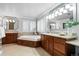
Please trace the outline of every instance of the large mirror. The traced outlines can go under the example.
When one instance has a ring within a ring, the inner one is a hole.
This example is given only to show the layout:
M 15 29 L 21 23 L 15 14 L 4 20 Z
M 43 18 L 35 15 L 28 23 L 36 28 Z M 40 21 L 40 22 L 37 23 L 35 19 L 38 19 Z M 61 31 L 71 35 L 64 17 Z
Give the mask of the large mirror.
M 18 19 L 16 17 L 8 16 L 4 16 L 3 19 L 3 25 L 6 31 L 12 30 L 16 30 L 18 27 Z
M 66 26 L 65 25 L 70 22 L 75 21 L 76 21 L 76 4 L 74 3 L 65 3 L 61 4 L 54 9 L 50 11 L 48 15 L 47 14 L 46 19 L 50 20 L 48 22 L 48 26 L 49 30 L 54 32 L 54 31 L 58 30 L 56 31 L 61 30 L 67 29 L 66 28 Z

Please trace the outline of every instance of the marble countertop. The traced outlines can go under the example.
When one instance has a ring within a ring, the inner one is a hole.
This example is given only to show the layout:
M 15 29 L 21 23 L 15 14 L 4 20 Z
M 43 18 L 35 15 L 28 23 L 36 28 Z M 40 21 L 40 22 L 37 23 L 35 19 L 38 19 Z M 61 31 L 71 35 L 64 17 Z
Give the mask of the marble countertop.
M 78 39 L 76 40 L 66 41 L 66 43 L 77 46 L 79 46 L 79 40 Z
M 69 35 L 62 36 L 58 34 L 47 33 L 43 33 L 41 34 L 47 35 L 54 36 L 62 38 L 65 38 L 67 40 L 66 43 L 69 44 L 77 46 L 79 46 L 79 39 L 71 40 L 68 39 L 72 39 L 77 37 L 75 36 L 67 36 Z
M 17 33 L 19 32 L 12 30 L 8 30 L 10 31 L 6 31 L 6 33 Z
M 62 36 L 58 34 L 47 33 L 43 33 L 41 34 L 47 35 L 54 36 L 67 39 L 67 40 L 72 39 L 77 37 L 75 36 L 70 36 L 68 35 Z

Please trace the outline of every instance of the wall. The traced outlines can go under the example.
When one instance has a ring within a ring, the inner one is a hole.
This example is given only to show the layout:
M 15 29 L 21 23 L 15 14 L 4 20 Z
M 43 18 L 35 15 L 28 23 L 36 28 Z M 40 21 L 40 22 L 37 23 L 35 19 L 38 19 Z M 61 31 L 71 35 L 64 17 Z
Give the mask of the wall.
M 37 31 L 40 32 L 48 32 L 48 20 L 44 17 L 40 19 L 37 21 Z

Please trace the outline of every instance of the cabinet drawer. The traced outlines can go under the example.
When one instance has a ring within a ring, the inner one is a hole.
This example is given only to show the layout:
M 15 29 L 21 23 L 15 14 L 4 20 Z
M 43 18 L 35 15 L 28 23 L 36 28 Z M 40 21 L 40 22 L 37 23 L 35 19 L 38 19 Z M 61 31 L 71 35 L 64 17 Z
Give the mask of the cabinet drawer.
M 54 38 L 54 42 L 62 44 L 65 44 L 65 39 L 61 38 Z
M 54 42 L 54 49 L 55 49 L 59 51 L 64 54 L 65 54 L 65 45 L 58 43 Z
M 54 56 L 65 56 L 65 55 L 58 51 L 54 49 Z

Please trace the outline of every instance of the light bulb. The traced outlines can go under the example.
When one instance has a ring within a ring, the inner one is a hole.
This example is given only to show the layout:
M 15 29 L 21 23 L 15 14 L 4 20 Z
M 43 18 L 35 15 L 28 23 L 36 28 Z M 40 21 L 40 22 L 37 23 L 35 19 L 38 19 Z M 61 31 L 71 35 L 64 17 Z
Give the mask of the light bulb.
M 60 12 L 56 11 L 55 14 L 58 14 Z
M 64 8 L 65 7 L 61 8 L 60 7 L 59 12 L 63 12 Z
M 59 14 L 58 12 L 58 15 L 62 15 L 61 11 Z
M 9 20 L 9 22 L 12 22 L 12 20 Z
M 65 7 L 65 9 L 69 9 L 71 7 L 70 4 L 66 4 Z
M 57 14 L 55 14 L 55 17 L 57 17 Z
M 73 11 L 74 7 L 72 5 L 69 9 L 69 11 Z
M 63 13 L 67 13 L 69 11 L 65 10 L 64 9 Z
M 14 19 L 13 22 L 15 22 Z

